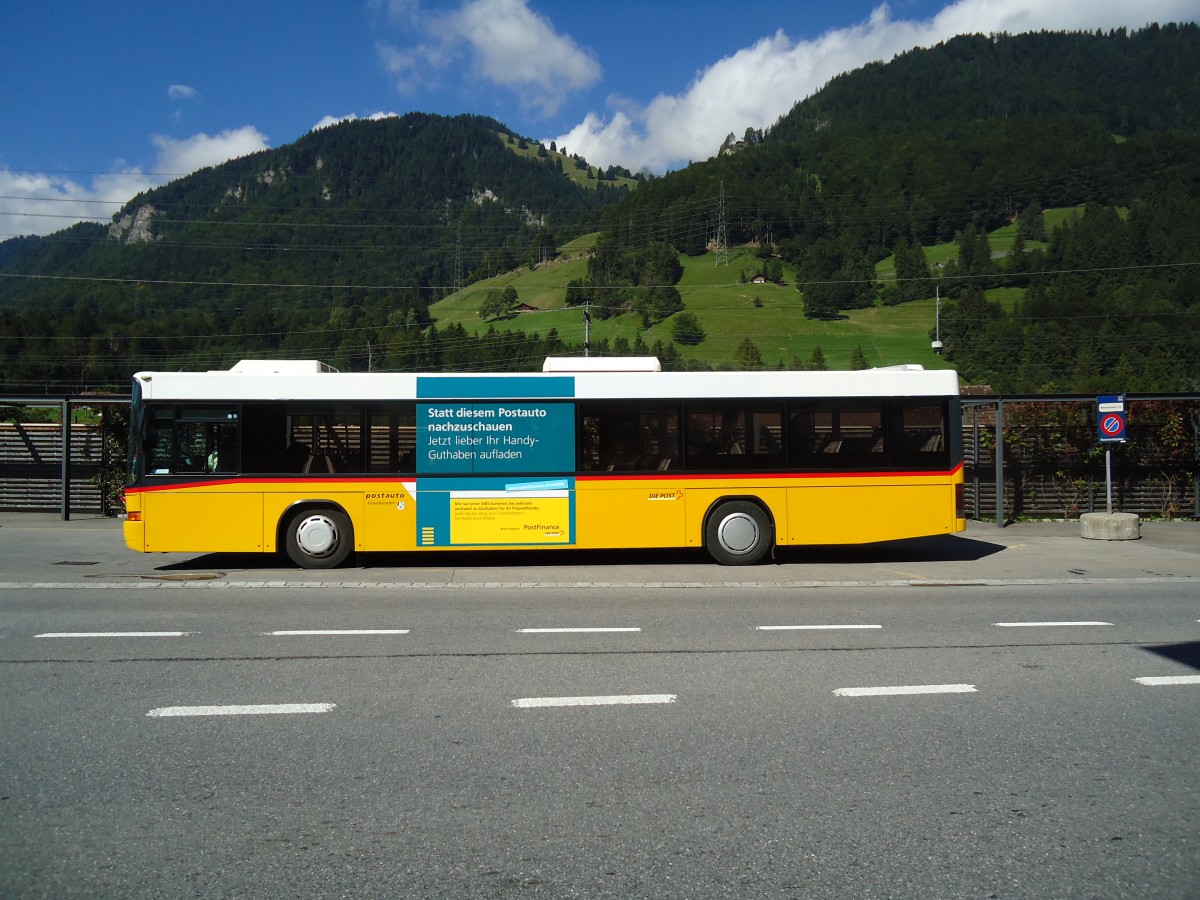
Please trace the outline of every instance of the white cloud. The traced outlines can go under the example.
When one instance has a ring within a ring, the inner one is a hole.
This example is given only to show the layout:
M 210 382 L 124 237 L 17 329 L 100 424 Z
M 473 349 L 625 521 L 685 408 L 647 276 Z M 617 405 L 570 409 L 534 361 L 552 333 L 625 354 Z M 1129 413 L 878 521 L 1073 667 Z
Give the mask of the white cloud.
M 0 169 L 0 195 L 7 197 L 0 212 L 0 241 L 16 235 L 45 235 L 65 228 L 79 221 L 109 222 L 114 213 L 132 197 L 176 177 L 267 148 L 267 138 L 250 125 L 211 136 L 203 133 L 181 140 L 156 135 L 150 138 L 159 151 L 152 172 L 145 172 L 138 168 L 123 167 L 119 172 L 96 175 L 89 185 L 52 174 Z
M 553 115 L 569 94 L 591 86 L 600 79 L 600 66 L 590 54 L 578 47 L 570 37 L 558 34 L 548 20 L 530 10 L 524 0 L 474 0 L 461 8 L 451 19 L 457 36 L 471 45 L 474 67 L 483 78 L 515 92 L 525 105 L 539 109 L 546 115 Z
M 159 150 L 155 171 L 172 177 L 189 173 L 268 148 L 267 137 L 252 126 L 243 126 L 242 128 L 226 130 L 212 136 L 202 133 L 180 140 L 161 135 L 153 135 L 151 141 Z
M 88 187 L 70 179 L 48 174 L 0 169 L 0 194 L 7 198 L 0 213 L 0 241 L 19 235 L 44 235 L 63 229 L 79 221 L 107 221 L 131 197 L 153 185 L 151 180 L 138 170 L 128 170 L 96 177 Z
M 553 139 L 599 165 L 619 164 L 632 169 L 661 172 L 684 162 L 713 156 L 728 133 L 740 136 L 747 127 L 765 128 L 837 75 L 875 60 L 884 60 L 917 46 L 930 46 L 963 33 L 1018 33 L 1040 30 L 1084 30 L 1137 27 L 1153 22 L 1194 21 L 1200 13 L 1200 0 L 958 0 L 927 20 L 895 20 L 886 4 L 877 7 L 866 21 L 849 28 L 833 30 L 813 40 L 795 42 L 781 31 L 710 65 L 680 94 L 660 94 L 641 108 L 625 101 L 606 119 L 593 112 L 568 132 Z
M 387 6 L 391 22 L 413 29 L 422 40 L 406 49 L 385 41 L 376 45 L 380 60 L 399 92 L 409 94 L 435 81 L 440 73 L 466 56 L 473 76 L 514 93 L 525 107 L 553 116 L 571 93 L 593 86 L 599 79 L 602 71 L 594 56 L 568 36 L 558 33 L 551 22 L 528 7 L 526 0 L 470 0 L 451 12 L 424 13 L 410 0 L 395 0 Z
M 173 84 L 168 87 L 168 95 L 171 100 L 184 100 L 193 99 L 197 94 L 196 89 L 187 85 L 179 84 Z
M 314 131 L 346 122 L 355 121 L 362 118 L 370 121 L 374 121 L 391 118 L 398 118 L 400 114 L 393 112 L 384 112 L 380 111 L 364 117 L 360 117 L 356 114 L 352 113 L 339 117 L 328 115 L 325 116 L 314 125 L 311 130 Z
M 438 72 L 451 64 L 457 55 L 450 45 L 423 44 L 407 49 L 402 49 L 381 40 L 376 47 L 382 65 L 391 78 L 393 86 L 401 94 L 411 96 L 420 89 L 436 83 Z
M 381 13 L 391 20 L 396 23 L 410 23 L 420 19 L 420 0 L 368 0 L 367 7 L 377 13 Z

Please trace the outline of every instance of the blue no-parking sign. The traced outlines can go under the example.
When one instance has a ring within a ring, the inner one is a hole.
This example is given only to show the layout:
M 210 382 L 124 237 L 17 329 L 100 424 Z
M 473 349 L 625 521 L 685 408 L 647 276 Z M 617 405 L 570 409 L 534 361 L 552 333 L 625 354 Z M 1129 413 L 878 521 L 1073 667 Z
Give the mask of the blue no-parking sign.
M 1097 418 L 1098 438 L 1101 443 L 1108 443 L 1125 442 L 1127 422 L 1125 401 L 1126 397 L 1125 393 L 1115 395 L 1102 395 L 1097 398 L 1097 405 L 1098 411 Z

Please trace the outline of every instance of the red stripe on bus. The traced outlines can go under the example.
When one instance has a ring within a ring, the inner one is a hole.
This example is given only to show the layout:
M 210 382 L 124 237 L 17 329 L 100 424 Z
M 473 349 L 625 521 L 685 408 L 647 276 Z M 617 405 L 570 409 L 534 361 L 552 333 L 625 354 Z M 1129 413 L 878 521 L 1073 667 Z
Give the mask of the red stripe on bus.
M 348 475 L 338 478 L 326 478 L 306 476 L 256 477 L 207 479 L 200 481 L 177 481 L 160 485 L 147 485 L 125 488 L 126 494 L 132 494 L 183 489 L 226 486 L 230 485 L 281 484 L 297 485 L 306 484 L 342 484 L 347 482 L 390 483 L 406 480 L 415 480 L 416 476 L 407 474 L 386 476 L 372 475 Z

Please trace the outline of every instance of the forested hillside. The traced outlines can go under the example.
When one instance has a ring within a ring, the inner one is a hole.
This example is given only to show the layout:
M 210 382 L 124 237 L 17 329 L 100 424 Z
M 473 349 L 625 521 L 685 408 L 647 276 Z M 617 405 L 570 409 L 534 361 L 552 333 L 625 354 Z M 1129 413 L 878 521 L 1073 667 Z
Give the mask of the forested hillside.
M 429 337 L 428 304 L 461 283 L 553 254 L 556 240 L 626 193 L 605 180 L 589 190 L 575 183 L 550 159 L 528 158 L 516 150 L 525 141 L 492 119 L 411 114 L 401 118 L 345 123 L 310 133 L 294 143 L 206 169 L 135 198 L 108 225 L 82 224 L 45 238 L 22 238 L 0 244 L 0 297 L 0 352 L 7 386 L 124 384 L 135 367 L 222 366 L 248 355 L 318 356 L 346 369 L 379 367 L 391 353 L 405 363 L 404 345 Z
M 1189 25 L 1107 34 L 1047 34 L 961 38 L 841 76 L 762 134 L 750 131 L 718 158 L 648 184 L 605 215 L 601 248 L 620 255 L 659 241 L 691 254 L 752 241 L 762 255 L 794 266 L 806 316 L 833 319 L 848 310 L 942 294 L 945 353 L 967 378 L 1009 390 L 1198 389 L 1200 378 L 1200 31 Z M 1052 207 L 1087 206 L 1083 216 L 1047 234 L 1040 211 Z M 986 232 L 1019 224 L 1014 252 L 1001 257 L 987 245 Z M 611 304 L 623 302 L 620 268 L 590 278 Z M 946 266 L 930 266 L 922 247 L 956 241 L 961 251 Z M 876 263 L 895 255 L 897 282 L 877 281 Z M 988 297 L 997 288 L 1016 288 L 1005 307 Z
M 541 266 L 543 286 L 559 246 L 588 231 L 601 233 L 568 282 L 543 291 L 548 306 L 588 305 L 591 317 L 624 337 L 614 350 L 660 341 L 671 365 L 775 365 L 757 349 L 797 322 L 823 322 L 829 334 L 864 309 L 883 317 L 938 300 L 946 358 L 970 381 L 1006 390 L 1200 390 L 1200 28 L 1187 24 L 1108 33 L 965 36 L 842 75 L 763 132 L 731 136 L 715 157 L 657 179 L 606 178 L 571 180 L 558 149 L 548 152 L 488 118 L 422 116 L 349 123 L 311 133 L 295 143 L 192 175 L 135 199 L 108 226 L 82 225 L 52 236 L 0 243 L 0 349 L 6 385 L 122 385 L 135 367 L 222 367 L 243 356 L 317 356 L 341 368 L 523 368 L 549 352 L 571 352 L 582 342 L 514 321 L 475 337 L 462 326 L 463 296 L 454 289 L 524 266 Z M 678 259 L 709 254 L 716 269 L 732 248 L 757 258 L 755 269 L 721 273 L 730 286 L 758 273 L 772 285 L 766 317 L 731 308 L 720 320 L 693 292 L 715 293 L 716 275 L 700 286 Z M 703 354 L 705 336 L 718 330 L 741 340 L 725 359 Z M 478 322 L 517 307 L 518 299 L 497 288 Z M 817 349 L 788 360 L 784 364 L 821 365 Z M 1048 225 L 1043 209 L 1079 209 Z M 437 322 L 442 306 L 459 315 Z M 992 247 L 988 234 L 1010 234 Z

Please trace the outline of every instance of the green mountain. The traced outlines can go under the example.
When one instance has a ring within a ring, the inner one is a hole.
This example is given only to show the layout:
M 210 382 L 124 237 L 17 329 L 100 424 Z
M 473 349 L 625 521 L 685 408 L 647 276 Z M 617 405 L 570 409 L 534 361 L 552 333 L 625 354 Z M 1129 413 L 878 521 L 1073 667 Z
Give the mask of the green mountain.
M 428 304 L 463 283 L 553 253 L 557 239 L 593 222 L 598 211 L 620 199 L 634 182 L 610 172 L 588 184 L 563 171 L 562 154 L 527 153 L 530 143 L 491 118 L 412 114 L 398 118 L 344 123 L 309 133 L 294 143 L 208 168 L 136 197 L 114 217 L 113 225 L 82 224 L 45 238 L 24 238 L 0 243 L 0 288 L 0 346 L 6 385 L 124 383 L 133 367 L 220 366 L 247 355 L 318 356 L 350 370 L 381 360 L 392 337 L 429 328 Z
M 599 245 L 608 257 L 633 256 L 650 243 L 663 242 L 692 255 L 711 251 L 719 234 L 727 248 L 748 245 L 794 274 L 806 318 L 833 323 L 865 311 L 942 297 L 945 358 L 968 377 L 1009 390 L 1198 389 L 1200 376 L 1200 28 L 1188 25 L 1103 34 L 1047 34 L 960 38 L 841 76 L 797 106 L 765 134 L 750 132 L 716 158 L 649 183 L 603 215 Z M 614 311 L 635 307 L 639 288 L 626 269 L 608 264 L 588 276 Z M 1055 230 L 1046 226 L 1044 209 L 1080 208 Z M 1001 254 L 987 236 L 1012 228 L 1012 245 Z M 929 257 L 938 245 L 954 247 L 936 266 Z M 880 280 L 878 267 L 890 257 L 891 280 Z M 988 292 L 1007 291 L 1003 303 Z M 760 341 L 778 343 L 769 330 Z
M 887 63 L 875 63 L 834 78 L 815 95 L 799 103 L 770 130 L 773 141 L 796 141 L 828 128 L 853 127 L 870 130 L 910 129 L 915 125 L 933 129 L 954 121 L 988 119 L 1093 120 L 1110 133 L 1128 136 L 1145 133 L 1200 128 L 1200 52 L 1195 25 L 1150 27 L 1137 31 L 1011 34 L 960 36 L 931 48 L 910 50 Z
M 660 353 L 670 366 L 856 365 L 913 361 L 956 366 L 968 380 L 1008 390 L 1196 390 L 1200 385 L 1200 28 L 1184 25 L 1102 33 L 965 36 L 839 76 L 764 131 L 729 140 L 714 158 L 660 178 L 637 180 L 521 138 L 493 119 L 417 115 L 324 128 L 290 145 L 205 170 L 134 199 L 109 226 L 81 225 L 52 236 L 0 243 L 0 350 L 6 384 L 122 384 L 132 367 L 221 366 L 246 355 L 318 356 L 341 368 L 529 368 L 546 353 L 579 351 L 586 312 L 594 350 Z M 928 355 L 936 317 L 946 356 Z

